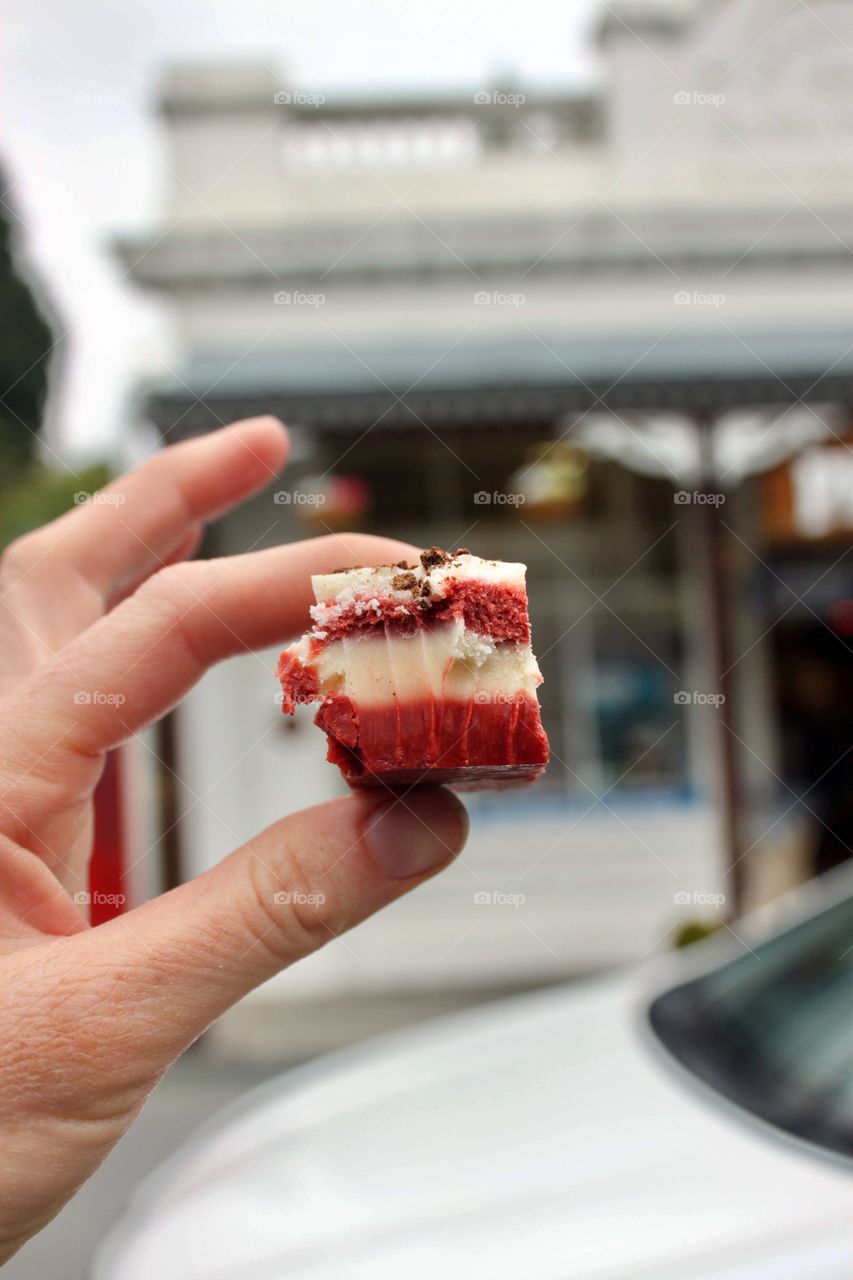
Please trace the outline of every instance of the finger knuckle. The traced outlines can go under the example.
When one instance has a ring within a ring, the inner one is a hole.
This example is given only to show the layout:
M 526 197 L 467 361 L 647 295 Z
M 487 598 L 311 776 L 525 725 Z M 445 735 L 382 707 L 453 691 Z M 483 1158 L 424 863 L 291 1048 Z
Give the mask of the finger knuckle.
M 181 626 L 203 596 L 205 589 L 205 565 L 198 563 L 183 563 L 162 568 L 149 578 L 137 594 L 140 606 L 162 618 L 165 623 L 171 627 Z
M 204 647 L 199 640 L 197 623 L 201 612 L 208 615 L 211 611 L 205 600 L 211 584 L 210 565 L 207 561 L 173 565 L 162 568 L 149 578 L 128 602 L 129 607 L 155 619 L 162 633 L 169 636 L 171 642 L 185 650 L 198 665 L 207 665 Z
M 316 950 L 334 937 L 335 933 L 329 923 L 329 895 L 314 888 L 301 872 L 297 858 L 290 856 L 285 874 L 275 875 L 255 858 L 250 865 L 252 916 L 250 927 L 256 942 L 275 958 L 276 964 L 283 965 Z
M 203 588 L 204 566 L 198 563 L 182 563 L 161 568 L 146 581 L 141 590 L 141 594 L 161 605 L 169 606 L 185 609 L 188 603 L 197 598 Z

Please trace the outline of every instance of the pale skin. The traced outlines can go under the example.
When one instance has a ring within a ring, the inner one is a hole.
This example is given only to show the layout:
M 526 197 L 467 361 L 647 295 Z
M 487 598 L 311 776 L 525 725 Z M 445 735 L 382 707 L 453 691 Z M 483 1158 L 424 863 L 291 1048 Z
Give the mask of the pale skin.
M 73 896 L 85 887 L 92 834 L 92 795 L 108 751 L 174 707 L 210 665 L 235 654 L 281 642 L 305 628 L 312 574 L 346 565 L 394 562 L 417 554 L 410 545 L 360 534 L 331 536 L 219 560 L 188 562 L 206 522 L 268 485 L 287 460 L 287 433 L 276 420 L 262 417 L 165 450 L 103 491 L 112 499 L 85 504 L 9 547 L 0 567 L 0 1034 L 4 1060 L 0 1083 L 0 1263 L 45 1225 L 94 1171 L 134 1119 L 163 1073 L 218 1015 L 251 989 L 438 872 L 459 852 L 467 831 L 464 810 L 442 789 L 420 788 L 400 798 L 379 791 L 356 794 L 286 817 L 238 849 L 213 870 L 94 929 Z

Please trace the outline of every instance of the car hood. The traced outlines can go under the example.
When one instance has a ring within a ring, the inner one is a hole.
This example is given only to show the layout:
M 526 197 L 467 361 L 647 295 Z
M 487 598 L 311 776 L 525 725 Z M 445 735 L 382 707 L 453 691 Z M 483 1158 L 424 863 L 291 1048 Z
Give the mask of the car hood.
M 639 992 L 628 979 L 546 992 L 461 1014 L 286 1075 L 258 1091 L 161 1170 L 140 1192 L 100 1256 L 95 1280 L 281 1280 L 427 1280 L 479 1271 L 495 1280 L 628 1280 L 752 1280 L 809 1275 L 811 1280 L 837 1280 L 850 1274 L 850 1185 L 847 1175 L 754 1128 L 678 1080 L 647 1039 Z

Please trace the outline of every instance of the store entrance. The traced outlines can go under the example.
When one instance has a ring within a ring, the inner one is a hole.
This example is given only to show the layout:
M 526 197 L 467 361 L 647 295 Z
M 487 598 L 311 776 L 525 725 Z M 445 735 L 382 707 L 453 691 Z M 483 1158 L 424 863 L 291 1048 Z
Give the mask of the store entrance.
M 802 799 L 802 814 L 809 824 L 809 858 L 814 874 L 820 874 L 853 857 L 853 646 L 853 619 L 841 616 L 825 623 L 812 615 L 789 622 L 782 620 L 774 630 L 776 698 L 782 733 L 782 770 L 785 783 Z

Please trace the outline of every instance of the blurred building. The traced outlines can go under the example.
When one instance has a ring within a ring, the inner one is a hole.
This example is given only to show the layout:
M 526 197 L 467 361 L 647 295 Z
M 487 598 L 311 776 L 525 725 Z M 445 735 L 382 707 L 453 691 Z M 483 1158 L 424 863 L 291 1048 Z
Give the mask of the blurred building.
M 713 5 L 649 0 L 611 5 L 598 31 L 602 78 L 595 91 L 537 94 L 512 83 L 472 87 L 456 96 L 345 100 L 277 81 L 265 66 L 173 67 L 159 92 L 170 187 L 162 227 L 122 251 L 138 284 L 167 298 L 180 340 L 181 362 L 148 392 L 148 409 L 169 441 L 206 431 L 234 418 L 272 410 L 292 426 L 296 452 L 285 479 L 211 532 L 211 552 L 222 554 L 360 524 L 371 530 L 527 563 L 536 643 L 546 679 L 542 701 L 555 761 L 535 792 L 474 800 L 471 846 L 453 871 L 257 995 L 228 1024 L 275 1047 L 279 1030 L 268 1011 L 281 999 L 299 1004 L 306 1048 L 441 1006 L 633 959 L 664 943 L 689 916 L 718 917 L 721 892 L 765 897 L 792 878 L 828 819 L 825 792 L 835 766 L 826 747 L 822 782 L 809 759 L 811 690 L 821 688 L 825 731 L 843 742 L 839 711 L 852 634 L 850 408 L 853 393 L 853 152 L 853 13 L 839 1 L 787 9 L 768 0 Z M 211 673 L 181 709 L 177 725 L 178 815 L 184 871 L 197 872 L 285 810 L 334 795 L 339 785 L 309 713 L 289 724 L 278 714 L 273 653 L 245 656 Z M 803 676 L 800 692 L 786 678 L 792 661 Z

